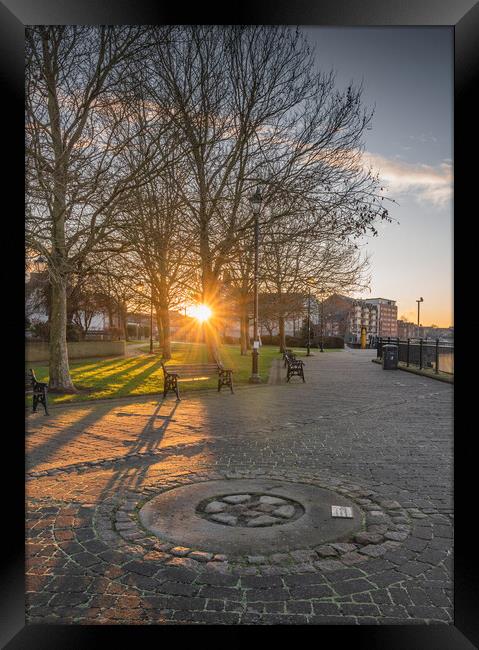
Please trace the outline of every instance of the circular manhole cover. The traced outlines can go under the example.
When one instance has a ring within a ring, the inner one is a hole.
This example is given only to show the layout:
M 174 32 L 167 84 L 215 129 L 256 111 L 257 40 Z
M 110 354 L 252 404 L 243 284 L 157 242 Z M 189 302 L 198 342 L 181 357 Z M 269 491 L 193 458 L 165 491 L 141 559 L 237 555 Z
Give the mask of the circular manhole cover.
M 304 508 L 299 502 L 284 496 L 280 496 L 269 493 L 245 493 L 241 494 L 230 494 L 211 497 L 200 502 L 195 511 L 206 519 L 222 525 L 254 528 L 282 525 L 300 518 L 304 513 Z
M 276 553 L 285 551 L 309 548 L 331 541 L 341 541 L 364 527 L 364 515 L 356 504 L 337 492 L 309 484 L 277 480 L 255 479 L 234 479 L 205 481 L 172 489 L 156 496 L 143 505 L 139 512 L 139 517 L 143 526 L 161 539 L 182 546 L 215 553 L 237 556 Z M 346 519 L 332 518 L 331 505 L 350 506 L 354 517 Z

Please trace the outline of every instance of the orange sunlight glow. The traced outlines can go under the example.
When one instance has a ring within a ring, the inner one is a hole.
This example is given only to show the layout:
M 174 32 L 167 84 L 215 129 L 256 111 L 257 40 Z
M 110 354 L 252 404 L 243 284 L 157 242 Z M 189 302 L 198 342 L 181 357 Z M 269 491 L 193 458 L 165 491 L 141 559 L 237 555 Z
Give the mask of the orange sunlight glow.
M 206 321 L 211 318 L 212 314 L 211 308 L 204 304 L 196 305 L 190 307 L 187 311 L 189 315 L 197 320 L 201 323 Z

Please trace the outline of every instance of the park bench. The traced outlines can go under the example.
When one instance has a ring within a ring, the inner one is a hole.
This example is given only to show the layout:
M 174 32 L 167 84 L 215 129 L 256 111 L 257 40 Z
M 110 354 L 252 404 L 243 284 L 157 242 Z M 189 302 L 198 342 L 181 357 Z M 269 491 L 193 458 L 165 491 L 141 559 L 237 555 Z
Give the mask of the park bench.
M 164 375 L 164 382 L 163 397 L 165 397 L 169 391 L 173 392 L 177 395 L 177 400 L 180 400 L 178 382 L 178 380 L 186 378 L 208 378 L 214 375 L 218 374 L 218 391 L 219 393 L 223 385 L 228 386 L 233 394 L 233 383 L 232 376 L 233 370 L 225 368 L 222 363 L 218 361 L 211 363 L 199 363 L 180 365 L 170 365 L 166 366 L 162 360 L 161 363 Z
M 35 413 L 37 409 L 38 403 L 42 404 L 45 410 L 45 414 L 49 415 L 47 407 L 47 384 L 37 380 L 33 369 L 30 369 L 25 372 L 25 390 L 27 394 L 33 393 L 33 412 Z
M 288 363 L 288 359 L 292 360 L 296 360 L 296 356 L 291 349 L 285 349 L 283 353 L 284 368 L 285 367 L 286 368 Z
M 287 373 L 287 382 L 289 382 L 292 376 L 298 376 L 302 378 L 304 384 L 305 381 L 304 374 L 304 361 L 300 360 L 293 356 L 286 355 Z
M 295 356 L 292 350 L 290 349 L 285 349 L 283 352 L 282 358 L 284 362 L 284 367 L 286 367 L 287 363 L 287 357 L 295 358 Z

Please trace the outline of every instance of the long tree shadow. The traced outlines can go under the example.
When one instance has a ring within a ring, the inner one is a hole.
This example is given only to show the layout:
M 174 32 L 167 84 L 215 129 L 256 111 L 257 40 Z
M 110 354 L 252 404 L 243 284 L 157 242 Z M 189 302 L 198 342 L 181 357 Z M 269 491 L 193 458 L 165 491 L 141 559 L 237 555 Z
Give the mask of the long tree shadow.
M 87 413 L 73 420 L 70 426 L 64 427 L 60 430 L 53 429 L 53 432 L 48 435 L 46 440 L 33 448 L 26 451 L 26 466 L 28 470 L 31 470 L 52 458 L 62 448 L 69 445 L 78 437 L 84 434 L 86 428 L 90 427 L 103 418 L 115 406 L 107 404 L 95 405 L 78 406 L 79 410 L 83 411 L 87 409 Z M 67 413 L 73 417 L 76 411 L 72 410 Z
M 128 462 L 130 456 L 139 453 L 145 453 L 155 451 L 159 448 L 167 430 L 172 420 L 179 403 L 175 402 L 171 405 L 168 413 L 160 416 L 159 412 L 166 403 L 162 401 L 155 408 L 144 427 L 138 436 L 137 440 L 131 443 L 131 447 L 126 457 L 118 460 Z M 99 501 L 115 492 L 133 491 L 141 487 L 148 472 L 150 465 L 159 461 L 157 458 L 149 460 L 145 459 L 139 459 L 139 465 L 133 465 L 123 466 L 113 472 L 112 477 L 105 485 L 99 498 Z M 162 421 L 160 427 L 155 427 L 155 423 L 160 417 Z
M 133 372 L 147 364 L 151 364 L 151 358 L 139 358 L 131 359 L 124 363 L 120 369 L 114 367 L 114 372 L 105 374 L 105 387 L 118 382 L 122 387 L 128 385 L 123 383 L 123 377 L 126 377 Z M 82 375 L 81 381 L 85 381 L 85 385 L 88 385 L 89 379 L 101 373 L 96 373 L 91 375 L 90 374 Z M 134 382 L 135 378 L 141 376 L 143 379 L 147 373 L 147 369 L 140 375 L 134 375 L 128 383 L 130 384 Z
M 79 366 L 72 367 L 72 375 L 81 373 L 83 377 L 88 379 L 92 377 L 113 371 L 111 374 L 116 374 L 122 366 L 130 367 L 132 363 L 132 358 L 121 358 L 123 359 L 106 362 L 102 362 L 101 367 L 98 369 L 98 362 L 93 362 L 90 364 L 86 364 Z M 91 366 L 92 370 L 87 370 Z
M 178 402 L 174 402 L 171 407 L 168 415 L 158 415 L 163 405 L 167 405 L 162 400 L 155 408 L 154 412 L 149 416 L 146 424 L 136 440 L 130 443 L 131 448 L 129 453 L 138 453 L 158 450 L 167 429 L 172 420 L 178 406 Z M 163 420 L 159 427 L 155 427 L 155 423 L 159 419 Z
M 130 393 L 133 389 L 139 386 L 145 380 L 147 376 L 152 375 L 159 371 L 161 367 L 161 360 L 151 362 L 151 359 L 143 359 L 139 365 L 143 365 L 147 364 L 143 371 L 135 375 L 123 385 L 121 389 L 120 394 Z M 159 383 L 158 388 L 158 392 L 162 392 L 162 384 Z M 160 383 L 160 377 L 158 377 Z
M 82 414 L 86 409 L 87 413 L 78 417 L 78 410 L 68 411 L 68 415 L 62 414 L 63 417 L 71 416 L 72 420 L 70 424 L 60 430 L 54 429 L 48 433 L 45 440 L 26 453 L 26 463 L 28 470 L 32 470 L 51 459 L 63 448 L 73 443 L 75 439 L 83 434 L 85 429 L 89 428 L 106 415 L 115 406 L 107 404 L 82 405 L 78 403 L 78 409 Z M 161 366 L 161 362 L 148 359 L 135 360 L 127 369 L 113 375 L 118 377 L 146 365 L 143 371 L 134 375 L 122 387 L 122 391 L 127 393 L 142 383 L 149 375 L 155 373 Z M 153 431 L 153 424 L 156 418 L 156 413 L 148 422 L 137 443 L 141 445 L 146 436 Z M 159 384 L 158 393 L 163 389 Z M 160 402 L 158 409 L 162 407 Z

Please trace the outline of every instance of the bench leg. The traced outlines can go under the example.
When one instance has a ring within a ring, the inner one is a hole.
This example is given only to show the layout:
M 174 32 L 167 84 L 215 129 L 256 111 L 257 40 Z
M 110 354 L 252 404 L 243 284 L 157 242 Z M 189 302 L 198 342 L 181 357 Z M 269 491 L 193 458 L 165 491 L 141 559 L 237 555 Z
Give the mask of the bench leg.
M 178 385 L 176 377 L 166 376 L 164 379 L 163 400 L 170 391 L 176 393 L 177 401 L 181 401 L 180 400 Z
M 45 415 L 49 415 L 47 407 L 47 397 L 46 392 L 44 389 L 43 394 L 41 400 L 42 403 L 45 411 Z

